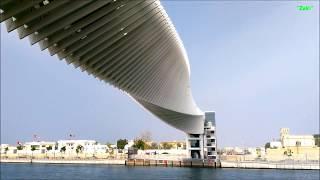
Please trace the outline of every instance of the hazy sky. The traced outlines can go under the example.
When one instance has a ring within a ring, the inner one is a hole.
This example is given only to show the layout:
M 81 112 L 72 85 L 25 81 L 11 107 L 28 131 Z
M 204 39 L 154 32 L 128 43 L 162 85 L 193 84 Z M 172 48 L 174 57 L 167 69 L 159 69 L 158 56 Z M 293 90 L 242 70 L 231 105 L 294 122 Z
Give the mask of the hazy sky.
M 319 2 L 284 2 L 272 1 L 246 2 L 222 1 L 218 2 L 206 1 L 165 1 L 163 3 L 185 45 L 191 65 L 191 85 L 194 97 L 201 110 L 215 110 L 219 146 L 257 146 L 278 137 L 280 127 L 287 127 L 295 134 L 319 134 Z M 152 132 L 154 140 L 184 140 L 185 134 L 167 125 L 144 110 L 122 92 L 84 73 L 49 55 L 47 51 L 41 52 L 38 46 L 31 46 L 27 38 L 20 40 L 15 32 L 8 34 L 3 23 L 1 29 L 1 142 L 14 144 L 18 141 L 31 141 L 33 134 L 37 134 L 43 140 L 54 140 L 65 139 L 70 133 L 75 134 L 77 139 L 95 139 L 101 142 L 114 142 L 119 138 L 132 139 L 147 129 Z M 296 6 L 305 4 L 315 6 L 311 11 L 299 11 Z

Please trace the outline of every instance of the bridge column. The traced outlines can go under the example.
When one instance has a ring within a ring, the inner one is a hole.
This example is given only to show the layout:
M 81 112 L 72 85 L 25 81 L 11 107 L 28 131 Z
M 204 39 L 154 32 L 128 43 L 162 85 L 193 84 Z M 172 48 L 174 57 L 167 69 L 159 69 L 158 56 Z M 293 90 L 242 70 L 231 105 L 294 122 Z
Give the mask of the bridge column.
M 217 158 L 217 146 L 216 135 L 215 116 L 215 112 L 205 112 L 205 114 L 204 129 L 203 134 L 187 134 L 187 142 L 186 142 L 188 154 L 188 158 L 199 159 L 206 159 L 215 161 Z

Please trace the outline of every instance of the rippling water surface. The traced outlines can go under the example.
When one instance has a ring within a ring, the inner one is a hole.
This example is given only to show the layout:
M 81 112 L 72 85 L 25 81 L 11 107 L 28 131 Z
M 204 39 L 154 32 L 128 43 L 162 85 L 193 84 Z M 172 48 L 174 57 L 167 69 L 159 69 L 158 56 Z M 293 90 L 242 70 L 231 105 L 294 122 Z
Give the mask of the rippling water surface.
M 1 180 L 10 179 L 44 179 L 53 180 L 76 179 L 94 179 L 92 180 L 103 179 L 113 180 L 130 179 L 140 180 L 147 179 L 202 179 L 219 180 L 232 179 L 236 180 L 241 179 L 264 180 L 271 179 L 306 180 L 319 179 L 319 171 L 315 170 L 283 170 L 261 169 L 257 170 L 251 169 L 221 169 L 199 168 L 160 167 L 132 167 L 124 166 L 102 165 L 89 165 L 67 164 L 32 164 L 28 163 L 24 164 L 8 163 L 1 163 Z

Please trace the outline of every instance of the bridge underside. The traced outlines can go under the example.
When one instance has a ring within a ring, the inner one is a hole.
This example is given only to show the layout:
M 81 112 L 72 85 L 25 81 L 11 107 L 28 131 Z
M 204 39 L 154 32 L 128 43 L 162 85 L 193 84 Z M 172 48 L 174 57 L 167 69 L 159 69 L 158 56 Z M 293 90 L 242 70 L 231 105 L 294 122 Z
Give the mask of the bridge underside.
M 187 133 L 194 133 L 199 134 L 203 133 L 204 114 L 196 105 L 191 94 L 190 85 L 190 70 L 188 58 L 182 43 L 170 19 L 158 0 L 135 1 L 129 0 L 102 0 L 98 1 L 86 0 L 0 0 L 1 22 L 5 22 L 8 32 L 17 30 L 20 39 L 28 37 L 32 45 L 38 43 L 41 50 L 48 50 L 51 55 L 56 55 L 60 60 L 65 59 L 68 64 L 72 64 L 77 68 L 126 92 L 149 111 L 167 123 Z

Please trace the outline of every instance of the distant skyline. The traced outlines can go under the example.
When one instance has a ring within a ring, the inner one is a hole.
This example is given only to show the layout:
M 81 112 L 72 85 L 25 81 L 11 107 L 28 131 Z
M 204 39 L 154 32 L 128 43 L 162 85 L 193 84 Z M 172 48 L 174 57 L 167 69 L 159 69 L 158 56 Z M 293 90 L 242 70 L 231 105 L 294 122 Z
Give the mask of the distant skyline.
M 189 57 L 191 68 L 191 88 L 195 101 L 202 110 L 216 111 L 218 146 L 263 146 L 266 142 L 279 137 L 279 128 L 288 127 L 292 134 L 315 134 L 319 132 L 319 9 L 315 8 L 309 11 L 298 11 L 297 6 L 306 4 L 318 7 L 320 2 L 242 1 L 238 2 L 232 1 L 161 1 L 181 37 Z M 27 38 L 20 40 L 15 32 L 7 33 L 4 24 L 1 24 L 1 143 L 14 144 L 18 141 L 31 141 L 34 134 L 40 135 L 40 140 L 52 140 L 67 139 L 70 134 L 75 134 L 75 139 L 94 139 L 100 142 L 114 142 L 120 138 L 133 139 L 146 130 L 150 131 L 155 141 L 172 140 L 185 140 L 185 134 L 173 128 L 143 109 L 123 92 L 80 71 L 62 61 L 55 56 L 51 57 L 47 51 L 40 51 L 38 46 L 31 46 Z

